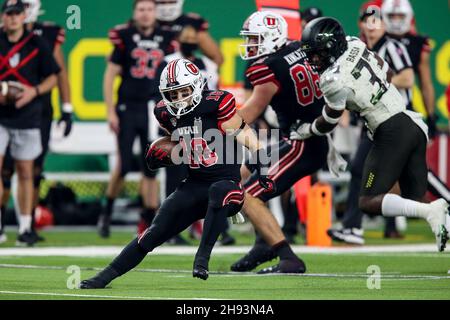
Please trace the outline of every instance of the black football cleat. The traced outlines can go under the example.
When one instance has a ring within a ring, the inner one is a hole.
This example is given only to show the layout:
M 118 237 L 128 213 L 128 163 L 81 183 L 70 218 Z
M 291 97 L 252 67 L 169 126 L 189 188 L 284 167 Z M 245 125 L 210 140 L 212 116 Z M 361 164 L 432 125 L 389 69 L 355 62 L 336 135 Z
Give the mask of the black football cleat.
M 92 278 L 87 280 L 82 280 L 79 286 L 80 289 L 102 289 L 106 287 L 106 283 L 105 285 L 104 282 L 99 279 L 95 277 Z
M 16 246 L 25 247 L 23 246 L 31 247 L 35 245 L 38 241 L 37 237 L 30 231 L 28 231 L 22 234 L 21 234 L 17 237 Z
M 256 245 L 243 257 L 233 264 L 230 269 L 235 272 L 246 272 L 250 271 L 254 269 L 258 266 L 264 263 L 272 260 L 276 258 L 277 256 L 274 250 L 272 250 L 269 246 L 265 245 Z
M 268 274 L 275 273 L 296 274 L 302 274 L 306 272 L 306 266 L 302 260 L 300 259 L 291 259 L 287 260 L 281 260 L 277 265 L 265 268 L 257 272 L 257 274 Z
M 103 214 L 99 217 L 98 224 L 98 233 L 100 237 L 105 239 L 110 237 L 110 228 L 111 218 L 108 216 L 104 214 Z
M 47 240 L 39 234 L 37 232 L 33 227 L 31 230 L 31 232 L 35 238 L 36 238 L 37 242 L 44 242 Z
M 201 266 L 196 266 L 193 270 L 193 277 L 195 278 L 199 278 L 203 280 L 207 280 L 209 276 L 209 274 L 208 270 Z

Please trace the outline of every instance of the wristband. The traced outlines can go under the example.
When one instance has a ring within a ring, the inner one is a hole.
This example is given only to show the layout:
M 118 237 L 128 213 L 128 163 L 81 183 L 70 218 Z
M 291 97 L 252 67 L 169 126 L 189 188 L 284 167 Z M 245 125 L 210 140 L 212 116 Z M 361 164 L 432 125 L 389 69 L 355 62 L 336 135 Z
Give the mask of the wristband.
M 316 126 L 316 122 L 318 121 L 314 121 L 310 127 L 310 132 L 317 136 L 323 136 L 327 134 L 325 133 L 323 133 L 318 130 Z
M 34 87 L 34 88 L 36 92 L 36 96 L 39 97 L 40 95 L 39 87 L 37 86 Z
M 62 107 L 62 111 L 66 113 L 73 113 L 73 107 L 71 103 L 65 102 L 67 103 L 63 103 Z
M 3 81 L 5 82 L 1 82 L 1 94 L 2 96 L 6 96 L 8 92 L 8 86 L 7 82 Z

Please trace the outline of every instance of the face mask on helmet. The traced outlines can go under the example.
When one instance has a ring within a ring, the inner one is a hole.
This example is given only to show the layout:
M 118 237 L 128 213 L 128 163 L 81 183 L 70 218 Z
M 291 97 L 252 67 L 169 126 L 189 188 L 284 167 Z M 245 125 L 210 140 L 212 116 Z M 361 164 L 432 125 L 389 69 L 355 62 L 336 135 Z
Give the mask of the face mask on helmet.
M 330 66 L 336 61 L 336 58 L 331 56 L 329 52 L 327 50 L 323 49 L 317 49 L 313 50 L 302 50 L 306 53 L 308 61 L 308 62 L 312 68 L 316 70 L 320 73 L 327 69 Z
M 284 18 L 277 14 L 266 11 L 260 11 L 254 13 L 246 20 L 240 33 L 240 34 L 244 39 L 244 44 L 240 45 L 239 51 L 242 59 L 245 60 L 255 59 L 262 56 L 275 52 L 287 43 L 287 24 Z
M 41 4 L 40 0 L 24 0 L 23 3 L 25 4 L 26 10 L 26 16 L 25 23 L 34 23 L 39 19 L 37 18 L 45 12 L 41 10 Z
M 174 116 L 179 117 L 187 114 L 195 109 L 201 101 L 205 82 L 197 66 L 188 60 L 182 59 L 177 59 L 169 63 L 163 71 L 161 76 L 159 89 L 169 112 Z
M 322 17 L 314 20 L 307 24 L 302 35 L 302 39 L 301 48 L 305 53 L 311 66 L 315 68 L 317 71 L 322 72 L 335 63 L 338 58 L 347 50 L 348 46 L 344 30 L 338 21 L 332 18 L 326 17 Z
M 163 21 L 173 21 L 175 20 L 182 15 L 183 4 L 184 0 L 156 0 L 156 15 L 158 20 Z
M 410 31 L 413 17 L 413 11 L 411 6 L 408 0 L 395 1 L 391 0 L 386 0 L 382 6 L 382 17 L 385 23 L 386 27 L 386 31 L 391 34 L 398 35 L 402 35 L 407 33 Z

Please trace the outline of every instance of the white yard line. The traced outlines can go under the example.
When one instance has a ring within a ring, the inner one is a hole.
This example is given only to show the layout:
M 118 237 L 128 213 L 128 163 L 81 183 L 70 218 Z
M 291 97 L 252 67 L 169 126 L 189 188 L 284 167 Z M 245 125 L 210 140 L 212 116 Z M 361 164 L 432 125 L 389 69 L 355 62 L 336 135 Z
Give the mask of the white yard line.
M 226 277 L 262 277 L 291 276 L 304 277 L 327 278 L 367 278 L 369 275 L 365 273 L 317 273 L 295 274 L 264 274 L 260 275 L 253 272 L 210 272 L 210 274 Z M 445 279 L 450 280 L 450 275 L 441 276 L 427 275 L 403 275 L 397 272 L 383 272 L 381 278 L 385 280 L 441 280 Z M 172 278 L 191 277 L 192 270 L 159 269 L 151 269 L 137 268 L 131 272 L 162 273 L 172 274 L 167 277 Z M 35 265 L 15 264 L 0 264 L 0 268 L 11 269 L 27 269 L 50 270 L 66 270 L 68 267 L 58 266 Z M 81 267 L 80 270 L 85 271 L 100 271 L 104 268 L 85 268 Z
M 60 293 L 38 292 L 30 292 L 8 291 L 0 291 L 0 296 L 1 294 L 24 295 L 43 296 L 52 297 L 50 296 L 57 297 L 73 297 L 90 298 L 94 298 L 119 299 L 142 300 L 214 300 L 216 299 L 204 298 L 183 298 L 161 297 L 142 297 L 128 296 L 102 295 L 80 294 L 66 294 Z
M 46 247 L 24 248 L 0 248 L 0 256 L 57 256 L 80 257 L 109 257 L 118 255 L 122 250 L 123 246 L 86 246 L 84 247 Z M 294 253 L 301 254 L 365 254 L 388 253 L 437 253 L 435 244 L 409 244 L 407 245 L 388 245 L 356 247 L 323 247 L 293 246 Z M 163 246 L 158 248 L 153 251 L 157 254 L 174 255 L 194 255 L 198 248 L 194 246 Z M 213 249 L 213 254 L 242 254 L 246 253 L 250 250 L 251 246 L 242 246 L 220 247 L 220 246 Z M 442 256 L 449 256 L 444 253 Z

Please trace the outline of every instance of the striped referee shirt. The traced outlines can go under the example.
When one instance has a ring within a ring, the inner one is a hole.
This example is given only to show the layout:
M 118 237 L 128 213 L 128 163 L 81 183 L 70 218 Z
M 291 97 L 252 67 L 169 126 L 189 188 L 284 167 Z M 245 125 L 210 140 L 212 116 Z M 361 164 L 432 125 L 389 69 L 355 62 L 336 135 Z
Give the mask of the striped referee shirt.
M 379 56 L 383 58 L 389 65 L 393 72 L 396 74 L 400 73 L 402 70 L 413 67 L 410 57 L 406 48 L 401 42 L 389 37 L 385 35 L 373 46 L 372 51 L 377 52 Z M 405 100 L 408 109 L 412 110 L 412 88 L 408 89 L 398 89 L 401 94 Z

